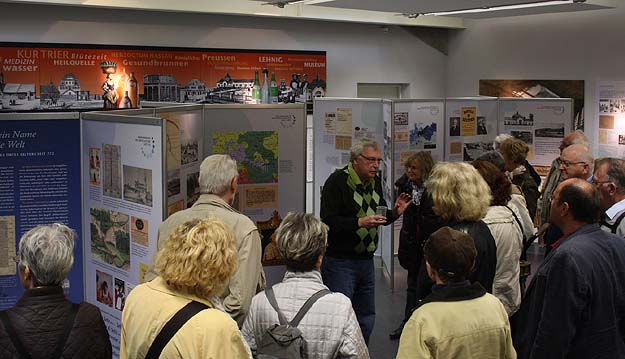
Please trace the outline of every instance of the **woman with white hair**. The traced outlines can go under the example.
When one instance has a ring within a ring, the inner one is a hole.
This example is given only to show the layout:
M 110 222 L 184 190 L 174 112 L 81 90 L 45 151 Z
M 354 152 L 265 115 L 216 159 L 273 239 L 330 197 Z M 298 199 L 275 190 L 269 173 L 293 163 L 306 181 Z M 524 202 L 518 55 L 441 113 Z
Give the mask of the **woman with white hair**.
M 98 308 L 88 303 L 75 304 L 66 299 L 61 285 L 66 278 L 74 261 L 74 248 L 75 232 L 64 224 L 38 225 L 24 234 L 20 240 L 17 259 L 19 280 L 26 291 L 13 308 L 0 312 L 0 357 L 5 358 L 111 358 L 112 351 L 108 333 Z
M 228 359 L 249 358 L 249 351 L 238 330 L 237 323 L 224 312 L 218 296 L 237 269 L 237 252 L 236 243 L 232 232 L 224 222 L 218 219 L 196 220 L 183 223 L 176 228 L 156 257 L 155 264 L 159 276 L 153 280 L 135 287 L 127 297 L 122 316 L 120 358 L 179 358 L 190 359 L 211 358 Z
M 306 301 L 316 293 L 328 289 L 323 283 L 320 268 L 326 248 L 328 227 L 311 214 L 299 213 L 288 213 L 276 231 L 276 242 L 279 253 L 285 260 L 287 271 L 282 282 L 271 288 L 279 309 L 287 321 L 291 321 Z M 301 331 L 305 342 L 302 358 L 369 358 L 369 354 L 349 298 L 340 293 L 331 293 L 320 297 L 306 313 L 297 328 Z M 269 302 L 266 291 L 253 297 L 249 313 L 243 325 L 242 332 L 254 354 L 257 350 L 267 329 L 279 323 L 278 313 Z

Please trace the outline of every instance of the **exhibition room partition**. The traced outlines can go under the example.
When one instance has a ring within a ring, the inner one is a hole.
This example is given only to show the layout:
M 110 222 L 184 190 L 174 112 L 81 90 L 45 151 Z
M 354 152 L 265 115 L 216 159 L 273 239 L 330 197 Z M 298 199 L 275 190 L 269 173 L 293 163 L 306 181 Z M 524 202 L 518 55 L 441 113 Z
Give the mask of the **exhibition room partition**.
M 82 231 L 81 196 L 80 188 L 81 184 L 80 125 L 79 114 L 72 112 L 18 114 L 12 113 L 0 114 L 0 295 L 0 311 L 13 307 L 23 292 L 17 271 L 16 252 L 22 234 L 39 224 L 55 222 L 61 222 L 71 227 L 80 235 Z M 83 240 L 76 240 L 74 251 L 75 263 L 63 285 L 65 293 L 71 301 L 80 302 L 84 300 L 83 277 Z

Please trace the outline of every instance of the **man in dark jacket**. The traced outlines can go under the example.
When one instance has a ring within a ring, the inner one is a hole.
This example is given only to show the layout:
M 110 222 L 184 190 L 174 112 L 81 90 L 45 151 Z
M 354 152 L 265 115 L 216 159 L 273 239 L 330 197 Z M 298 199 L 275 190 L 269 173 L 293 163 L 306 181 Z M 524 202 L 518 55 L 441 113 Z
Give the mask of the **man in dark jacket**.
M 349 165 L 332 173 L 326 181 L 322 191 L 320 216 L 323 222 L 329 226 L 328 247 L 321 268 L 324 283 L 331 291 L 344 293 L 351 301 L 364 337 L 367 344 L 375 322 L 375 299 L 374 292 L 375 276 L 373 262 L 373 256 L 378 244 L 378 226 L 391 223 L 399 217 L 410 203 L 410 196 L 404 193 L 399 196 L 392 210 L 386 210 L 386 214 L 376 214 L 378 207 L 386 207 L 380 179 L 377 175 L 381 160 L 381 153 L 377 143 L 369 140 L 362 140 L 355 143 L 350 152 L 351 158 Z
M 601 230 L 596 221 L 599 212 L 599 197 L 593 185 L 581 179 L 569 179 L 562 182 L 557 188 L 552 199 L 550 213 L 550 222 L 562 229 L 564 235 L 554 243 L 554 248 L 545 259 L 532 280 L 519 310 L 513 318 L 513 339 L 519 358 L 561 358 L 578 359 L 600 358 L 604 359 L 625 358 L 625 241 L 617 236 Z
M 0 312 L 0 358 L 84 358 L 97 359 L 111 358 L 112 350 L 108 333 L 98 308 L 88 303 L 74 304 L 66 300 L 61 285 L 72 265 L 75 233 L 63 224 L 52 224 L 33 228 L 23 235 L 19 244 L 18 262 L 19 278 L 26 291 L 14 307 L 6 311 Z

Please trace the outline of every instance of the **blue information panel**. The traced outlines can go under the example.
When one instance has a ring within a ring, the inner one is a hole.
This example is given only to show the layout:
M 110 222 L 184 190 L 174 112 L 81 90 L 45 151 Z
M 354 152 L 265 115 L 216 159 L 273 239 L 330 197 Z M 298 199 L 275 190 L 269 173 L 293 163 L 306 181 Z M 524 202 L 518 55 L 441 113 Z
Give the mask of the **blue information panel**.
M 76 119 L 63 119 L 21 120 L 16 114 L 14 119 L 0 120 L 0 309 L 12 308 L 23 292 L 15 259 L 20 238 L 24 233 L 37 225 L 57 222 L 66 224 L 76 231 L 78 238 L 75 243 L 74 264 L 63 286 L 69 299 L 74 302 L 84 301 L 83 281 L 81 223 L 80 138 L 80 121 Z

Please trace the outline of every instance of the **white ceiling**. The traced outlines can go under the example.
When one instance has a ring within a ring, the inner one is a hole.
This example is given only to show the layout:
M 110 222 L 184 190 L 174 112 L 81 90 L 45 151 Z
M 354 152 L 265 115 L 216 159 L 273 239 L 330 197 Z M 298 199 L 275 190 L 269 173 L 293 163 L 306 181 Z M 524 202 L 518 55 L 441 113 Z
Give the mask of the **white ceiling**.
M 442 16 L 419 16 L 415 18 L 409 18 L 401 14 L 418 14 L 475 8 L 539 2 L 541 0 L 306 0 L 293 4 L 287 4 L 296 0 L 124 0 L 0 0 L 0 3 L 19 3 L 127 9 L 156 11 L 185 12 L 282 18 L 368 23 L 387 25 L 420 26 L 448 28 L 464 28 L 463 19 L 475 19 L 506 16 L 514 16 L 561 12 L 583 11 L 609 8 L 624 0 L 587 0 L 581 3 L 564 3 L 560 5 L 511 10 L 506 10 L 467 14 Z M 271 6 L 278 3 L 282 3 L 282 6 Z

